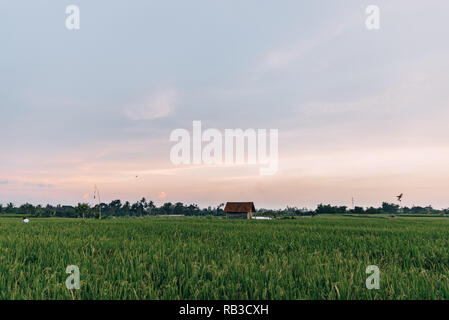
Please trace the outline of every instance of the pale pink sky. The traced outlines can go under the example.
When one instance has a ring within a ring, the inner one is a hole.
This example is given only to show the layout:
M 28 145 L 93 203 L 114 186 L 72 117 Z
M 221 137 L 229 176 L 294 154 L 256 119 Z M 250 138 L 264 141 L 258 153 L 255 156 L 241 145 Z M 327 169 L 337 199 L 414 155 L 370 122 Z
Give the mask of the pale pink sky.
M 82 28 L 74 33 L 64 28 L 64 7 L 38 0 L 32 2 L 10 1 L 0 13 L 0 35 L 3 41 L 0 63 L 0 117 L 3 121 L 0 136 L 0 203 L 73 204 L 86 201 L 91 203 L 95 184 L 100 189 L 102 201 L 150 199 L 158 203 L 179 201 L 214 206 L 227 201 L 254 201 L 257 207 L 314 207 L 321 202 L 350 206 L 352 196 L 358 206 L 378 206 L 384 201 L 395 202 L 395 194 L 404 193 L 403 205 L 430 205 L 449 208 L 449 148 L 447 123 L 449 118 L 449 46 L 446 40 L 449 27 L 448 2 L 433 0 L 422 2 L 380 0 L 381 30 L 370 31 L 365 28 L 366 4 L 350 0 L 343 6 L 334 1 L 311 2 L 288 1 L 282 6 L 273 2 L 254 1 L 213 3 L 201 0 L 175 5 L 162 2 L 87 2 L 80 5 Z M 170 160 L 170 133 L 179 127 L 191 132 L 193 120 L 201 120 L 204 128 L 231 129 L 279 129 L 279 170 L 274 176 L 259 176 L 259 165 L 174 165 Z

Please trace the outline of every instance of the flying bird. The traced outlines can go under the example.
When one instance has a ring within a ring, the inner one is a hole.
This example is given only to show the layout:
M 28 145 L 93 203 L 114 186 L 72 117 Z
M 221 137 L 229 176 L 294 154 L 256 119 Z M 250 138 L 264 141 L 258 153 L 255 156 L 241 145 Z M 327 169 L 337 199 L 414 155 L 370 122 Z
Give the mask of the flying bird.
M 403 193 L 399 194 L 401 195 L 396 196 L 398 200 L 398 201 L 402 201 Z

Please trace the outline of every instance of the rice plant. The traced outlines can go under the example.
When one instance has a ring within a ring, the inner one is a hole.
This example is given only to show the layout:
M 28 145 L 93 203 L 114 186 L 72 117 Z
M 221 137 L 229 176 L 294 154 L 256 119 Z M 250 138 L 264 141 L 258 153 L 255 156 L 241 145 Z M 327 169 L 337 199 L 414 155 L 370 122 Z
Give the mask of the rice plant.
M 261 221 L 196 218 L 159 218 L 92 220 L 70 219 L 33 219 L 28 225 L 11 218 L 0 219 L 0 299 L 449 299 L 449 218 L 367 218 L 318 216 L 313 218 Z M 380 290 L 368 290 L 364 283 L 368 276 L 364 271 L 369 264 L 380 268 Z M 77 265 L 80 270 L 80 290 L 67 290 L 65 283 L 68 276 L 65 272 L 67 265 Z

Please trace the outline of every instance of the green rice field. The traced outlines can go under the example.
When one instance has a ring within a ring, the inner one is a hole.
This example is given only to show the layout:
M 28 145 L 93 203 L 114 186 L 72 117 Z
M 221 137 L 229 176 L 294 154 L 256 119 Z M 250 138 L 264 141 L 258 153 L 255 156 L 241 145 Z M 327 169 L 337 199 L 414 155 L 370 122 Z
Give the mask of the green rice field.
M 449 299 L 449 218 L 369 217 L 317 216 L 318 217 L 280 220 L 231 220 L 215 218 L 148 218 L 93 220 L 54 218 L 31 219 L 30 224 L 22 224 L 18 218 L 0 218 L 0 299 Z M 79 266 L 81 280 L 80 289 L 67 290 L 65 283 L 68 276 L 65 272 L 68 265 Z M 365 272 L 367 265 L 377 265 L 380 270 L 380 289 L 367 290 L 365 283 L 368 276 Z

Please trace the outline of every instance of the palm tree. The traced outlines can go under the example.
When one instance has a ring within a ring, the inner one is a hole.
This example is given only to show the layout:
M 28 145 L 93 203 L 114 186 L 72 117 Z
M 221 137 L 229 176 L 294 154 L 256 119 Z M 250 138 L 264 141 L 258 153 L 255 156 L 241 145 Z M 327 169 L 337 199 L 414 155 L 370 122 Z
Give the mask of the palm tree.
M 6 211 L 8 213 L 12 213 L 12 212 L 14 209 L 14 204 L 11 202 L 7 204 Z

